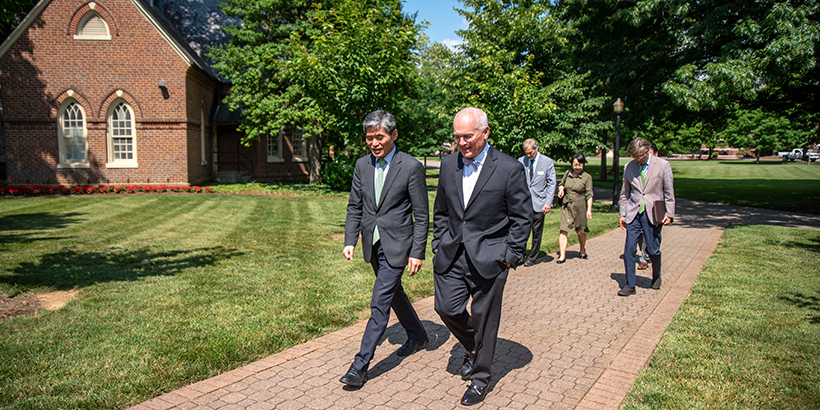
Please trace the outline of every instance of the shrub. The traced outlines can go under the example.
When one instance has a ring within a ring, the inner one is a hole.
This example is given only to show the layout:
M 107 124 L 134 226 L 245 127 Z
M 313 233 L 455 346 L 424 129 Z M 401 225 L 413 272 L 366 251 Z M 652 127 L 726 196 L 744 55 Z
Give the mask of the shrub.
M 351 186 L 355 165 L 357 158 L 355 157 L 339 154 L 332 160 L 324 163 L 321 171 L 322 181 L 332 189 L 339 191 L 349 191 Z

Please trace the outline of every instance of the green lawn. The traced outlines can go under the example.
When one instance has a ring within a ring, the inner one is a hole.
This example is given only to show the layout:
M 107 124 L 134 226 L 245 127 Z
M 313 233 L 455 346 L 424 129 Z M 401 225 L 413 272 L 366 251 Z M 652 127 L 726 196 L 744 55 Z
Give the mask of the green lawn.
M 688 297 L 663 336 L 647 366 L 640 374 L 623 404 L 623 409 L 820 409 L 820 231 L 766 226 L 734 226 L 725 231 L 717 249 L 704 266 Z
M 105 409 L 125 407 L 259 359 L 366 318 L 373 279 L 371 267 L 362 260 L 359 246 L 354 262 L 342 258 L 346 197 L 283 197 L 211 194 L 164 194 L 0 199 L 0 292 L 10 295 L 65 289 L 80 289 L 79 297 L 58 311 L 41 311 L 39 318 L 19 317 L 0 323 L 0 409 Z M 414 300 L 433 294 L 430 248 L 422 272 L 403 281 L 405 289 Z M 598 209 L 590 226 L 593 236 L 616 227 L 616 214 Z M 542 251 L 556 251 L 558 211 L 548 214 Z M 430 190 L 431 206 L 435 192 Z

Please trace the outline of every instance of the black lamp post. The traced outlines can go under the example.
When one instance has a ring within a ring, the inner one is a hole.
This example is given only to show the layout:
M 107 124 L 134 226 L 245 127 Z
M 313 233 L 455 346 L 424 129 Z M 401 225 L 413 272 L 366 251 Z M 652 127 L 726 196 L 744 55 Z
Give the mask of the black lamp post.
M 619 199 L 621 186 L 619 183 L 619 162 L 620 144 L 619 127 L 620 129 L 621 114 L 624 108 L 624 103 L 619 97 L 614 104 L 614 110 L 616 114 L 616 135 L 613 156 L 614 179 L 613 188 L 613 193 L 612 195 L 613 199 L 611 207 L 612 210 L 619 210 Z

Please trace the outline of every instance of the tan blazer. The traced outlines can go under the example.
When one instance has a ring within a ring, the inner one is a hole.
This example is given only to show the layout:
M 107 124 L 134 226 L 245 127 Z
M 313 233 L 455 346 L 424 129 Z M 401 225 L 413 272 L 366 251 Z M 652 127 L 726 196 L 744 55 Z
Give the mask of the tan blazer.
M 664 200 L 666 207 L 665 217 L 675 218 L 675 198 L 673 184 L 673 175 L 669 162 L 656 156 L 651 156 L 646 173 L 645 185 L 641 183 L 640 170 L 640 164 L 634 160 L 630 161 L 626 166 L 624 172 L 623 185 L 619 202 L 620 216 L 625 217 L 625 222 L 630 223 L 637 215 L 642 199 L 646 202 L 645 210 L 650 222 L 657 225 L 663 221 L 654 221 L 653 207 L 654 201 Z

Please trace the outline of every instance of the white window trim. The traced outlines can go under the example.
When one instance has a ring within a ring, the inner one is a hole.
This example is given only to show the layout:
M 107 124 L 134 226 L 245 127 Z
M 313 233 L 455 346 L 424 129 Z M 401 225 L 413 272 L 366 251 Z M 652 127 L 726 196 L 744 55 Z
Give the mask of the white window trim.
M 200 132 L 201 142 L 200 140 L 201 146 L 201 165 L 204 166 L 208 164 L 207 158 L 206 135 L 206 121 L 204 105 L 201 109 L 201 128 Z
M 59 158 L 58 169 L 69 169 L 74 168 L 79 169 L 90 168 L 88 146 L 86 114 L 81 104 L 72 98 L 67 98 L 61 105 L 58 112 L 58 132 Z M 82 130 L 85 141 L 85 160 L 72 160 L 70 163 L 66 158 L 66 149 L 63 125 L 64 117 L 66 113 L 66 108 L 73 102 L 78 107 L 83 118 L 83 123 Z
M 110 34 L 110 29 L 104 19 L 99 13 L 93 12 L 88 12 L 81 20 L 78 25 L 78 31 L 82 32 L 89 19 L 95 16 L 99 16 L 106 28 L 108 34 L 104 35 L 90 35 L 76 34 L 72 37 L 76 40 L 97 41 L 110 41 L 112 38 Z
M 297 156 L 295 153 L 295 144 L 293 136 L 291 136 L 291 144 L 292 148 L 294 148 L 292 152 L 293 156 L 293 162 L 308 162 L 308 153 L 307 144 L 308 140 L 307 136 L 302 129 L 299 130 L 302 131 L 302 151 L 304 155 Z
M 106 132 L 107 158 L 106 168 L 117 169 L 138 168 L 138 151 L 135 115 L 133 110 L 128 102 L 121 98 L 118 98 L 109 106 L 106 118 Z M 112 120 L 114 111 L 120 103 L 125 103 L 131 115 L 132 141 L 134 158 L 131 160 L 114 160 L 112 127 Z
M 283 137 L 284 131 L 280 130 L 275 136 L 268 135 L 267 137 L 268 139 L 272 138 L 276 138 L 278 140 L 277 147 L 277 152 L 272 156 L 266 145 L 267 159 L 267 163 L 277 163 L 284 162 L 283 151 Z

